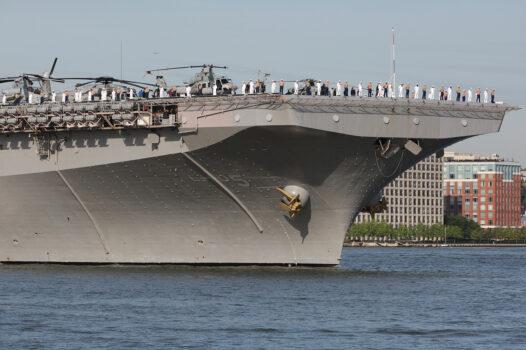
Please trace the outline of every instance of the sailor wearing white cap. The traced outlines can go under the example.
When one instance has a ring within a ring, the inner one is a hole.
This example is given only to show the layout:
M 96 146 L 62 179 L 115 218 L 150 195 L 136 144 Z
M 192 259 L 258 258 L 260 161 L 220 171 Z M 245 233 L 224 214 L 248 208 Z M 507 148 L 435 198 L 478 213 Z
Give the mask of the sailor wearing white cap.
M 241 93 L 244 95 L 246 95 L 246 83 L 247 82 L 243 81 L 241 89 Z
M 295 81 L 294 86 L 294 94 L 297 95 L 299 94 L 299 82 L 297 81 Z
M 336 94 L 337 96 L 341 96 L 341 91 L 342 93 L 341 89 L 342 87 L 341 85 L 341 81 L 337 81 L 339 82 L 336 85 Z

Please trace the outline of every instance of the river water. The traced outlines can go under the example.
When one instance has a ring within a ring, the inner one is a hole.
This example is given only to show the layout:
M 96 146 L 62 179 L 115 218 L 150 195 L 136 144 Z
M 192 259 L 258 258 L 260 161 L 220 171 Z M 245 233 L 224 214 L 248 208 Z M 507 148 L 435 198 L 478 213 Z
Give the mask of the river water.
M 526 248 L 345 248 L 341 266 L 331 268 L 145 266 L 0 265 L 0 349 L 26 348 L 45 349 L 158 349 L 181 348 L 256 349 L 402 349 L 525 349 L 526 342 Z

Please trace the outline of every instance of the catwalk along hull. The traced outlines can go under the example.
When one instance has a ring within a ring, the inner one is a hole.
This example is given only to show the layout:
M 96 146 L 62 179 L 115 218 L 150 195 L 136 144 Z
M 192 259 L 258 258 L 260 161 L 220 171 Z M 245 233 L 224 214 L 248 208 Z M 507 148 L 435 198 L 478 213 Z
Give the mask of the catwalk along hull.
M 81 131 L 55 134 L 54 139 L 58 145 L 45 160 L 35 155 L 36 144 L 20 134 L 2 136 L 0 194 L 3 202 L 0 219 L 0 261 L 9 262 L 264 264 L 338 265 L 345 232 L 356 214 L 374 199 L 385 184 L 421 159 L 457 141 L 474 135 L 498 130 L 506 109 L 496 109 L 485 119 L 472 118 L 466 123 L 465 114 L 438 116 L 427 109 L 384 114 L 378 108 L 364 115 L 363 111 L 324 101 L 323 109 L 309 101 L 282 98 L 278 106 L 226 110 L 214 106 L 221 113 L 180 113 L 181 125 L 177 130 L 167 129 L 157 130 L 153 137 L 151 130 L 103 131 Z M 294 219 L 277 207 L 282 196 L 274 188 L 288 185 L 300 186 L 310 192 L 310 201 Z M 378 144 L 378 138 L 402 147 L 388 158 L 382 157 Z M 403 148 L 408 139 L 416 140 L 423 151 L 416 155 Z

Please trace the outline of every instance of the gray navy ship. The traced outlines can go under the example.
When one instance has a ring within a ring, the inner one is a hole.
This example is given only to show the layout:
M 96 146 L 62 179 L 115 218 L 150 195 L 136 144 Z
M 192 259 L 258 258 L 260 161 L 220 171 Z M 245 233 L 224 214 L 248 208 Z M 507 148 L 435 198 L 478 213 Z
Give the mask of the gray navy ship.
M 113 98 L 115 86 L 146 86 L 107 77 L 94 78 L 91 82 L 98 90 L 80 103 L 61 99 L 50 90 L 50 81 L 65 81 L 48 74 L 7 77 L 0 82 L 18 82 L 20 89 L 0 107 L 0 262 L 241 264 L 338 265 L 346 231 L 356 215 L 363 209 L 381 207 L 380 190 L 399 174 L 429 155 L 442 152 L 443 148 L 470 137 L 499 131 L 506 112 L 517 109 L 511 105 L 416 99 L 319 96 L 300 94 L 234 94 L 236 87 L 223 77 L 216 84 L 225 84 L 225 93 L 145 98 Z M 29 87 L 37 80 L 43 86 L 39 89 Z M 199 89 L 211 89 L 206 83 Z

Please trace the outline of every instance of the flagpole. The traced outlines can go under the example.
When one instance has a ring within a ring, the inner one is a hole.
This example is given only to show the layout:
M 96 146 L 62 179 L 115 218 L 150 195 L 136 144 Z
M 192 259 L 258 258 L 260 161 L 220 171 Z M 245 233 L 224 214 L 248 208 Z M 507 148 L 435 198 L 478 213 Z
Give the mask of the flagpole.
M 392 29 L 392 88 L 393 94 L 395 97 L 396 99 L 396 80 L 395 53 L 395 31 L 393 26 Z

